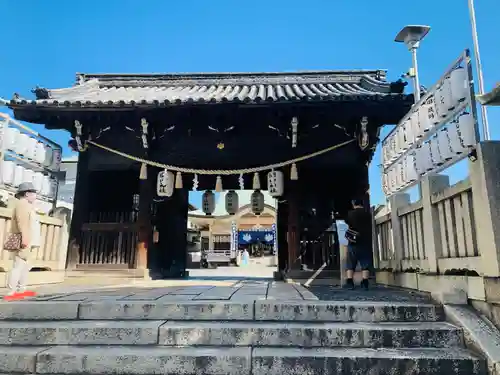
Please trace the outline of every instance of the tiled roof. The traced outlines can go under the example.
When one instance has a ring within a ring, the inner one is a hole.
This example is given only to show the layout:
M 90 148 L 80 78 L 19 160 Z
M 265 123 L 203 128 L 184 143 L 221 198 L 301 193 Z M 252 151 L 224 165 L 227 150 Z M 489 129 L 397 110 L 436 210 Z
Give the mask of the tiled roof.
M 495 88 L 490 92 L 483 95 L 479 95 L 478 94 L 477 99 L 482 105 L 493 106 L 500 106 L 500 84 L 497 84 Z
M 400 82 L 391 83 L 385 80 L 385 71 L 378 70 L 374 71 L 340 71 L 281 73 L 239 73 L 207 74 L 179 74 L 163 75 L 159 74 L 127 75 L 113 75 L 109 74 L 91 75 L 77 74 L 77 84 L 73 87 L 58 89 L 35 88 L 36 100 L 29 100 L 16 96 L 9 104 L 13 106 L 26 105 L 68 107 L 106 107 L 178 105 L 186 103 L 213 103 L 236 102 L 254 103 L 265 102 L 315 101 L 328 100 L 342 101 L 355 100 L 379 100 L 399 98 L 404 90 L 404 84 Z

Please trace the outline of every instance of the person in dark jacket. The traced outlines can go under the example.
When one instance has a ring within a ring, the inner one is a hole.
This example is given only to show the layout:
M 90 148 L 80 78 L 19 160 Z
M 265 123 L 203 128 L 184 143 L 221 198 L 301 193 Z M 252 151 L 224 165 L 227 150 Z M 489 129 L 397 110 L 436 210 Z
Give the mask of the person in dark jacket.
M 348 212 L 346 223 L 349 227 L 346 236 L 348 242 L 348 247 L 346 261 L 346 282 L 345 287 L 353 289 L 354 287 L 353 275 L 359 262 L 362 272 L 362 278 L 361 287 L 368 290 L 370 270 L 372 265 L 371 242 L 371 213 L 366 210 L 363 206 L 363 200 L 357 199 L 352 201 L 353 209 Z

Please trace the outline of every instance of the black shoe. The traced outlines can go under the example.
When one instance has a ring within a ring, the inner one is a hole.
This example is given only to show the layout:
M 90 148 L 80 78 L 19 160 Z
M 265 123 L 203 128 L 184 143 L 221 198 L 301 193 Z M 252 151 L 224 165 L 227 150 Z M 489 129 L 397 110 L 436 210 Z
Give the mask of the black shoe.
M 348 289 L 352 290 L 355 289 L 355 285 L 354 284 L 353 279 L 347 279 L 343 287 L 344 289 Z
M 368 279 L 364 279 L 362 280 L 360 285 L 363 290 L 368 290 L 369 288 L 369 281 Z

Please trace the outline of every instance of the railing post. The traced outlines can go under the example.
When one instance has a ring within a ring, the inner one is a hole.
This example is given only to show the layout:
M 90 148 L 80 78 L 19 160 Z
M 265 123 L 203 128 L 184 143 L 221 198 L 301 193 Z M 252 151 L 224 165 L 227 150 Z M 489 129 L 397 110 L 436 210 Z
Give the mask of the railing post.
M 410 204 L 410 195 L 403 193 L 397 193 L 390 197 L 389 201 L 390 205 L 390 213 L 392 229 L 394 249 L 394 255 L 391 261 L 391 266 L 394 271 L 401 271 L 401 263 L 403 251 L 403 234 L 401 226 L 401 222 L 400 218 L 398 214 L 398 209 L 407 205 Z
M 62 221 L 62 225 L 60 229 L 59 237 L 57 244 L 57 253 L 58 271 L 65 271 L 66 267 L 66 263 L 68 254 L 69 238 L 70 233 L 71 211 L 67 209 L 62 208 L 55 211 L 54 216 L 55 217 Z
M 428 269 L 426 271 L 429 273 L 438 273 L 438 260 L 442 254 L 441 243 L 441 238 L 439 216 L 437 211 L 432 203 L 432 195 L 437 193 L 445 189 L 450 186 L 448 175 L 426 175 L 422 180 L 420 186 L 421 191 L 422 211 L 424 250 L 428 265 L 427 264 Z
M 500 188 L 500 141 L 486 141 L 478 143 L 477 150 L 477 160 L 470 163 L 469 168 L 470 179 L 472 188 L 472 195 L 477 243 L 482 262 L 482 275 L 490 277 L 500 277 Z

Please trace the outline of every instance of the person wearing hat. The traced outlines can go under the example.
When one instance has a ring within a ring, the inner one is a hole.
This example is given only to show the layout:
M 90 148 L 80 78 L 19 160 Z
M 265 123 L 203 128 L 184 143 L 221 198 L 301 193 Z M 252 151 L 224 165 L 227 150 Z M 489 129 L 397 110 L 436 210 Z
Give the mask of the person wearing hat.
M 40 225 L 37 214 L 34 207 L 34 203 L 36 199 L 36 190 L 31 182 L 24 182 L 19 185 L 16 195 L 17 200 L 13 212 L 11 227 L 11 233 L 16 233 L 21 235 L 21 241 L 20 248 L 12 250 L 13 266 L 9 273 L 7 281 L 7 285 L 10 290 L 9 294 L 3 298 L 7 300 L 20 299 L 26 297 L 35 296 L 34 292 L 26 290 L 26 285 L 28 280 L 29 272 L 31 268 L 30 263 L 34 248 L 40 246 Z

